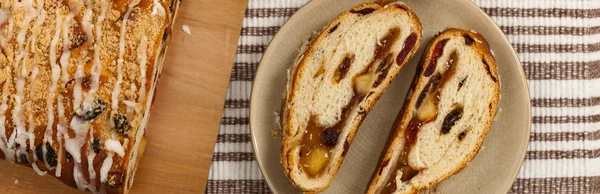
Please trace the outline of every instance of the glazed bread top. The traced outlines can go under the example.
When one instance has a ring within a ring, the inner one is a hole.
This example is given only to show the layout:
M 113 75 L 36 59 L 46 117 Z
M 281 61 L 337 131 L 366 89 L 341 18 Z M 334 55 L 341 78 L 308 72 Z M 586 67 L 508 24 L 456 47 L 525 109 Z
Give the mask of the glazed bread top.
M 30 166 L 41 175 L 50 174 L 71 186 L 96 192 L 126 192 L 132 181 L 139 147 L 143 147 L 142 139 L 156 80 L 160 70 L 169 28 L 174 16 L 174 10 L 178 5 L 177 0 L 20 0 L 0 0 L 0 151 L 0 156 L 8 161 Z

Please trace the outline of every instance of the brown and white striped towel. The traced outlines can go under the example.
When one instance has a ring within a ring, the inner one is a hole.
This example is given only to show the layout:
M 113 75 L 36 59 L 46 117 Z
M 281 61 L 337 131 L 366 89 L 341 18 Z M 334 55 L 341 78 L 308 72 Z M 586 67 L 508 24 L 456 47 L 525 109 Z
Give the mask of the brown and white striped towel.
M 510 193 L 600 193 L 600 0 L 474 0 L 496 23 L 504 32 L 518 53 L 524 70 L 529 82 L 533 114 L 531 140 L 525 160 L 517 179 L 510 190 Z M 250 0 L 244 20 L 224 110 L 206 191 L 208 193 L 269 193 L 270 191 L 257 166 L 250 141 L 248 123 L 248 107 L 252 81 L 263 52 L 270 41 L 281 25 L 299 8 L 305 4 L 308 0 Z

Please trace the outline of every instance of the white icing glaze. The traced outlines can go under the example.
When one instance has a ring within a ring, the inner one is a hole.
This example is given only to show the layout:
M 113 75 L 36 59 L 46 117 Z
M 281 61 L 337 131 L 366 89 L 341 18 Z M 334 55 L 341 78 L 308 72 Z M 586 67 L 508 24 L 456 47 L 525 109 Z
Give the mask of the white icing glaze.
M 87 189 L 88 187 L 88 183 L 83 174 L 82 169 L 81 163 L 75 163 L 74 165 L 73 172 L 73 176 L 78 189 L 83 190 Z
M 90 0 L 86 0 L 86 9 L 84 13 L 84 15 L 81 22 L 85 33 L 87 37 L 92 37 L 92 25 L 90 21 L 91 19 L 93 10 L 92 9 L 92 1 Z M 81 0 L 76 0 L 79 1 Z
M 85 143 L 86 137 L 88 135 L 89 123 L 88 121 L 81 120 L 76 116 L 71 120 L 70 127 L 75 133 L 75 137 L 71 138 L 65 136 L 65 148 L 68 153 L 70 153 L 74 161 L 74 167 L 73 176 L 77 185 L 79 189 L 83 190 L 86 189 L 88 184 L 84 176 L 83 176 L 81 164 L 82 158 L 81 154 L 82 148 Z
M 52 129 L 54 121 L 54 110 L 53 106 L 54 96 L 56 92 L 58 80 L 60 77 L 60 67 L 56 64 L 57 58 L 56 48 L 57 46 L 61 30 L 62 20 L 63 18 L 61 17 L 58 8 L 55 13 L 56 17 L 56 24 L 55 33 L 50 45 L 50 51 L 49 57 L 52 70 L 52 74 L 51 83 L 49 89 L 48 88 L 47 107 L 48 119 L 46 131 L 44 135 L 44 142 L 52 142 Z
M 119 104 L 118 100 L 121 90 L 120 86 L 123 78 L 122 72 L 122 68 L 124 61 L 123 56 L 125 52 L 125 35 L 127 27 L 127 22 L 135 5 L 131 2 L 128 7 L 128 9 L 123 18 L 122 25 L 121 25 L 119 45 L 119 51 L 117 63 L 117 80 L 113 89 L 112 94 L 112 106 L 111 106 L 113 114 L 115 114 Z M 112 114 L 111 117 L 112 119 Z
M 110 152 L 109 152 L 104 160 L 100 170 L 100 180 L 103 184 L 106 180 L 108 175 L 108 173 L 112 166 L 113 161 L 113 157 L 114 153 Z
M 63 50 L 62 54 L 60 58 L 60 64 L 62 69 L 62 73 L 61 80 L 65 83 L 69 81 L 69 74 L 67 70 L 69 63 L 69 59 L 71 52 L 69 49 L 69 44 L 70 46 L 71 42 L 68 36 L 69 28 L 69 24 L 71 20 L 75 16 L 71 13 L 66 16 L 66 17 L 62 25 Z
M 95 182 L 96 184 L 96 173 L 94 168 L 93 161 L 96 155 L 96 154 L 93 149 L 92 145 L 94 141 L 94 135 L 93 137 L 94 131 L 94 129 L 95 128 L 91 127 L 89 132 L 88 151 L 87 159 L 88 165 L 88 173 L 90 182 L 89 183 L 88 189 L 93 193 L 97 193 L 96 187 Z
M 83 4 L 81 0 L 68 0 L 68 6 L 72 12 L 76 15 L 78 15 L 81 10 L 81 9 L 83 6 Z
M 43 176 L 47 174 L 47 172 L 45 171 L 40 170 L 36 163 L 32 163 L 32 167 L 37 174 L 38 172 L 38 175 Z
M 121 144 L 117 141 L 112 139 L 108 139 L 104 142 L 104 146 L 107 151 L 110 151 L 115 153 L 121 157 L 123 157 L 125 154 L 124 149 Z
M 0 123 L 2 123 L 2 125 L 0 125 L 0 150 L 2 150 L 6 160 L 10 162 L 14 162 L 15 161 L 14 156 L 14 150 L 9 148 L 8 144 L 8 140 L 6 136 L 6 130 L 4 125 L 6 118 L 5 114 L 8 108 L 7 101 L 8 103 L 8 84 L 4 84 L 2 91 L 2 103 L 0 106 Z M 10 71 L 10 67 L 7 67 L 8 71 Z
M 100 52 L 101 48 L 100 44 L 102 39 L 102 24 L 105 19 L 106 14 L 108 6 L 105 0 L 101 0 L 101 12 L 97 19 L 95 26 L 96 32 L 96 39 L 94 47 L 94 52 L 93 63 L 91 73 L 93 79 L 89 90 L 85 100 L 85 104 L 89 104 L 93 101 L 94 93 L 98 90 L 99 86 L 100 77 L 100 73 L 102 69 L 102 65 L 100 59 Z
M 59 150 L 58 155 L 61 156 L 63 155 L 63 140 L 67 132 L 66 117 L 64 116 L 65 108 L 64 110 L 63 98 L 62 93 L 58 95 L 57 105 L 59 118 L 59 122 L 57 125 L 57 138 L 59 145 Z M 57 164 L 58 162 L 57 168 L 55 172 L 55 176 L 60 178 L 62 171 L 62 164 L 61 166 L 62 157 L 58 157 L 57 160 Z
M 29 102 L 27 107 L 28 117 L 28 123 L 29 145 L 31 153 L 35 153 L 35 136 L 34 132 L 35 128 L 35 124 L 33 118 L 33 111 L 31 105 L 32 102 Z M 37 8 L 39 14 L 34 25 L 33 30 L 38 29 L 42 25 L 45 20 L 46 16 L 46 12 L 43 10 L 44 2 L 43 0 L 36 0 Z M 34 56 L 33 64 L 29 81 L 31 88 L 36 79 L 39 72 L 38 63 L 39 63 L 39 59 L 37 55 Z M 37 43 L 37 38 L 35 33 L 32 33 L 30 39 L 31 43 Z M 33 50 L 37 50 L 36 44 L 31 44 L 30 48 Z M 37 157 L 36 154 L 32 154 L 33 156 L 33 162 L 37 161 Z M 33 99 L 34 92 L 30 92 L 29 99 Z
M 11 16 L 11 10 L 3 8 L 1 9 L 0 10 L 0 32 L 3 32 L 3 30 L 6 25 L 3 25 L 8 21 L 10 24 L 12 19 Z M 7 44 L 7 39 L 8 38 L 4 37 L 3 33 L 0 33 L 0 47 L 5 48 L 6 48 Z M 2 6 L 1 4 L 0 7 Z
M 77 65 L 77 69 L 75 75 L 75 84 L 73 88 L 73 107 L 80 107 L 83 96 L 82 85 L 82 79 L 84 75 L 84 67 L 83 60 L 79 60 Z M 82 56 L 86 56 L 87 52 L 85 50 L 83 53 L 82 51 Z
M 146 84 L 147 58 L 147 43 L 148 39 L 145 35 L 140 41 L 140 45 L 138 51 L 138 59 L 140 62 L 139 66 L 140 70 L 140 74 L 141 82 L 140 80 L 139 98 L 144 98 L 146 94 Z M 138 99 L 139 102 L 143 99 Z
M 165 9 L 159 1 L 160 0 L 153 0 L 154 4 L 152 13 L 151 14 L 151 15 L 155 15 L 157 14 L 162 17 L 164 17 L 166 16 L 166 12 Z
M 15 57 L 13 65 L 16 71 L 16 81 L 15 86 L 17 95 L 14 96 L 15 106 L 13 109 L 13 115 L 12 120 L 15 125 L 15 128 L 12 133 L 8 143 L 10 149 L 17 149 L 17 147 L 13 147 L 15 144 L 18 145 L 17 155 L 24 153 L 26 153 L 27 147 L 27 141 L 31 136 L 25 128 L 25 124 L 26 118 L 25 118 L 23 105 L 25 102 L 25 97 L 23 93 L 24 87 L 25 87 L 27 70 L 25 65 L 20 67 L 21 60 L 29 54 L 29 50 L 25 49 L 30 45 L 32 36 L 30 36 L 25 46 L 26 38 L 26 34 L 29 28 L 28 27 L 31 21 L 39 15 L 38 10 L 34 9 L 31 0 L 23 0 L 15 3 L 13 10 L 24 9 L 25 13 L 20 29 L 16 38 L 18 51 Z M 21 161 L 21 157 L 16 157 L 17 161 Z
M 7 21 L 9 17 L 11 12 L 9 11 L 11 10 L 1 9 L 0 10 L 0 25 L 2 25 Z

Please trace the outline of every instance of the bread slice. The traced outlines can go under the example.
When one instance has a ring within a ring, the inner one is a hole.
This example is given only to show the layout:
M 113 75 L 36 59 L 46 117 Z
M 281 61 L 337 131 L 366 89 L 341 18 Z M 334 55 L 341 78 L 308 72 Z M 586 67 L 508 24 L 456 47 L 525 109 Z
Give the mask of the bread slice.
M 485 39 L 475 32 L 458 29 L 447 29 L 432 40 L 424 53 L 412 86 L 403 110 L 399 115 L 390 138 L 371 181 L 367 193 L 415 193 L 421 189 L 428 188 L 442 181 L 464 168 L 477 154 L 495 116 L 499 98 L 499 79 L 494 58 Z
M 413 12 L 406 5 L 396 4 L 383 7 L 374 3 L 363 3 L 343 12 L 327 25 L 311 42 L 297 59 L 292 70 L 288 75 L 289 79 L 282 107 L 282 125 L 283 133 L 281 162 L 288 177 L 294 185 L 308 192 L 316 192 L 326 189 L 338 170 L 359 126 L 380 96 L 400 70 L 415 53 L 421 39 L 421 24 Z

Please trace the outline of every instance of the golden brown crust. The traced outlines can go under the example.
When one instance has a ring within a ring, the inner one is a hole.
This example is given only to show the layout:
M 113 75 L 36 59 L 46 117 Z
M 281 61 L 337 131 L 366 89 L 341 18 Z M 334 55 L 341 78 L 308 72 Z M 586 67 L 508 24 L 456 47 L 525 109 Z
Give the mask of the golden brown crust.
M 290 153 L 293 151 L 294 142 L 293 141 L 294 137 L 290 135 L 284 135 L 282 142 L 282 153 L 281 162 L 284 168 L 285 173 L 290 179 L 293 185 L 300 188 L 306 192 L 319 192 L 325 190 L 332 180 L 339 169 L 344 157 L 344 154 L 337 160 L 333 161 L 330 172 L 331 176 L 328 177 L 326 186 L 318 188 L 308 188 L 298 182 L 290 176 L 292 172 L 293 167 L 290 161 L 292 157 Z M 369 13 L 384 8 L 377 4 L 368 2 L 357 5 L 351 9 L 339 15 L 325 26 L 321 32 L 312 40 L 303 56 L 311 55 L 315 50 L 312 46 L 318 45 L 323 41 L 322 38 L 329 33 L 327 29 L 331 29 L 340 22 L 337 22 L 351 14 L 360 14 L 364 10 Z M 286 104 L 293 100 L 294 96 L 293 92 L 298 83 L 294 80 L 303 73 L 302 67 L 305 63 L 306 58 L 303 58 L 292 70 L 292 75 L 289 79 L 290 87 L 284 100 L 284 104 L 282 107 L 282 128 L 285 134 L 291 134 L 293 129 L 286 125 L 292 120 L 290 112 L 294 112 L 294 108 L 286 108 Z M 409 60 L 416 52 L 421 40 L 421 24 L 417 16 L 405 4 L 396 4 L 395 7 L 402 10 L 409 15 L 410 21 L 415 23 L 416 41 L 415 45 L 406 56 L 406 60 L 401 63 L 397 71 L 391 73 L 391 78 L 386 80 L 378 87 L 386 88 L 390 85 L 396 75 L 402 67 L 407 64 Z M 366 113 L 357 116 L 353 118 L 356 125 L 351 126 L 350 132 L 347 137 L 344 146 L 349 146 L 352 142 L 356 134 L 358 128 L 366 116 L 368 112 L 376 102 L 384 90 L 365 99 L 363 106 Z
M 373 193 L 377 188 L 377 186 L 383 177 L 377 173 L 386 167 L 381 165 L 383 161 L 388 161 L 391 159 L 393 152 L 389 151 L 389 147 L 392 146 L 398 137 L 403 138 L 404 129 L 400 129 L 413 118 L 413 114 L 403 114 L 414 111 L 414 107 L 408 104 L 415 104 L 419 94 L 413 91 L 419 91 L 415 87 L 425 79 L 421 74 L 430 62 L 434 51 L 434 47 L 441 41 L 448 38 L 467 35 L 476 39 L 477 43 L 473 44 L 476 50 L 489 65 L 488 69 L 493 79 L 499 83 L 496 63 L 488 43 L 484 37 L 478 33 L 471 31 L 454 28 L 448 28 L 434 37 L 429 43 L 426 50 L 422 56 L 408 94 L 401 111 L 398 115 L 389 139 L 384 149 L 385 153 L 380 156 L 377 169 L 373 174 L 371 181 L 368 188 L 367 193 Z M 476 144 L 476 149 L 465 157 L 461 164 L 454 169 L 436 179 L 435 181 L 426 183 L 427 185 L 412 186 L 408 193 L 416 193 L 423 189 L 429 188 L 459 172 L 474 158 L 479 151 L 483 142 L 484 138 L 480 138 Z M 492 106 L 489 111 L 492 113 L 491 118 L 495 116 L 499 101 L 500 92 L 498 87 L 494 87 L 494 97 L 491 102 Z M 489 120 L 485 125 L 482 137 L 485 137 L 490 130 L 493 120 Z
M 0 15 L 4 14 L 7 19 L 0 22 L 0 99 L 0 103 L 6 106 L 6 112 L 0 110 L 0 118 L 4 118 L 2 125 L 4 134 L 0 134 L 0 157 L 35 169 L 39 173 L 47 173 L 58 178 L 70 186 L 95 192 L 126 193 L 131 185 L 126 185 L 133 175 L 139 145 L 145 130 L 145 121 L 154 90 L 154 86 L 161 67 L 169 29 L 180 0 L 113 0 L 73 0 L 55 1 L 33 0 L 0 0 Z M 100 172 L 108 157 L 112 158 L 112 165 L 106 165 L 105 173 Z M 74 171 L 80 171 L 81 177 L 74 177 Z M 93 163 L 89 169 L 88 156 Z M 102 181 L 103 173 L 106 179 Z

